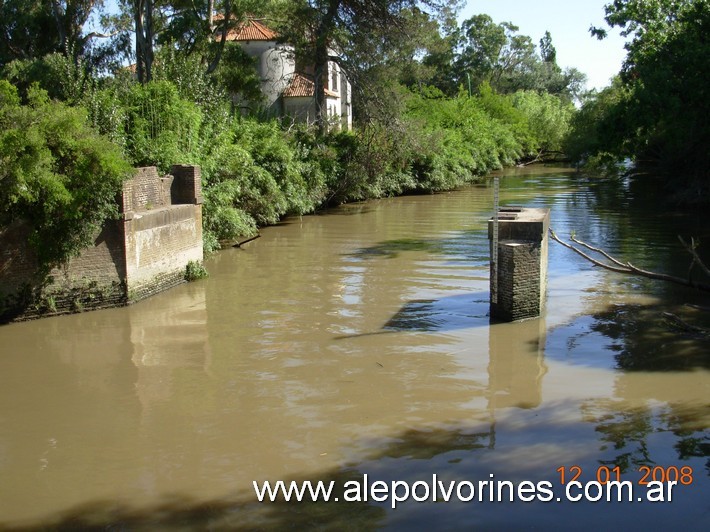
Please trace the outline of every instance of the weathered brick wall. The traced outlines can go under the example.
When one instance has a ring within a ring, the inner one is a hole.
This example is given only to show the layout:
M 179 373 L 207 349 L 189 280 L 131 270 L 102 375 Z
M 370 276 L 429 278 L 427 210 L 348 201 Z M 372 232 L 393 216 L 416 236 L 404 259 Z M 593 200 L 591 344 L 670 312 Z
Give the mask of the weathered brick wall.
M 18 317 L 29 318 L 47 314 L 63 313 L 92 308 L 99 308 L 123 304 L 126 300 L 124 283 L 125 271 L 122 228 L 118 222 L 108 223 L 96 237 L 93 246 L 88 248 L 77 257 L 72 258 L 63 267 L 52 269 L 45 284 L 37 277 L 38 263 L 35 251 L 28 241 L 31 228 L 27 224 L 18 222 L 0 232 L 0 317 L 0 321 Z
M 199 166 L 185 165 L 174 165 L 171 169 L 171 173 L 174 178 L 171 188 L 172 204 L 202 204 L 203 200 L 201 186 L 201 169 Z
M 519 208 L 512 212 L 502 213 L 498 228 L 498 261 L 497 280 L 493 268 L 495 268 L 491 259 L 491 318 L 503 321 L 513 321 L 540 316 L 544 307 L 547 278 L 549 209 L 529 209 Z M 489 219 L 489 239 L 491 239 L 491 252 L 493 249 L 493 221 Z
M 498 284 L 497 303 L 492 304 L 492 313 L 495 318 L 505 321 L 512 321 L 540 316 L 541 294 L 540 272 L 541 260 L 541 242 L 515 241 L 506 240 L 499 242 L 498 253 Z
M 201 262 L 203 258 L 201 214 L 202 205 L 173 205 L 172 207 L 138 214 L 131 220 L 125 222 L 126 254 L 126 275 L 130 300 L 137 300 L 175 285 L 183 281 L 185 268 L 189 261 Z
M 173 179 L 171 175 L 160 177 L 156 167 L 145 167 L 143 168 L 137 168 L 133 179 L 126 181 L 123 186 L 122 201 L 121 200 L 122 212 L 127 213 L 133 211 L 141 211 L 164 207 L 171 205 L 171 190 Z
M 0 229 L 0 297 L 13 294 L 33 278 L 37 267 L 37 261 L 34 251 L 29 245 L 30 227 L 22 222 L 16 221 L 9 226 Z
M 30 227 L 20 222 L 0 230 L 0 322 L 130 303 L 166 289 L 184 281 L 185 268 L 189 261 L 203 261 L 201 179 L 199 167 L 175 166 L 177 176 L 160 177 L 154 167 L 138 169 L 135 178 L 126 182 L 118 199 L 123 215 L 120 221 L 108 222 L 95 239 L 94 244 L 62 267 L 51 272 L 49 285 L 37 278 L 37 258 L 28 241 Z

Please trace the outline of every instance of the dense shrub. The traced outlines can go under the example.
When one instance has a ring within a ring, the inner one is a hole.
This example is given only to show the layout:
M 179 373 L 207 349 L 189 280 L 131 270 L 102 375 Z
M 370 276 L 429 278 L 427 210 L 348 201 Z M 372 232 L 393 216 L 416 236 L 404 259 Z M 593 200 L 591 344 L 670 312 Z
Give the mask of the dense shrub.
M 523 146 L 507 124 L 488 113 L 479 99 L 460 94 L 457 98 L 446 98 L 439 94 L 424 93 L 411 96 L 408 108 L 410 116 L 417 117 L 423 125 L 423 130 L 429 133 L 429 149 L 421 153 L 424 171 L 419 177 L 420 186 L 434 190 L 439 190 L 469 181 L 491 170 L 513 163 L 523 155 Z
M 143 84 L 134 84 L 125 96 L 126 138 L 126 153 L 136 166 L 145 166 L 154 165 L 166 172 L 172 164 L 179 164 L 200 163 L 200 129 L 202 121 L 202 113 L 196 105 L 179 97 L 176 87 L 165 80 Z
M 61 263 L 91 243 L 92 237 L 106 219 L 117 215 L 116 194 L 120 191 L 122 182 L 132 170 L 117 146 L 95 132 L 90 126 L 84 109 L 49 100 L 46 92 L 35 87 L 27 90 L 28 105 L 20 105 L 16 89 L 5 80 L 0 81 L 0 166 L 0 227 L 19 219 L 27 221 L 32 228 L 31 241 L 37 251 L 41 264 L 45 269 Z
M 30 64 L 16 63 L 12 74 L 26 83 L 35 78 L 48 85 L 53 77 L 62 78 L 53 95 L 86 107 L 92 126 L 119 147 L 133 166 L 156 166 L 165 173 L 175 163 L 201 164 L 204 196 L 203 220 L 206 251 L 218 248 L 220 242 L 255 233 L 258 226 L 275 223 L 285 215 L 309 213 L 325 205 L 414 192 L 427 193 L 451 189 L 474 180 L 492 170 L 535 156 L 541 150 L 557 149 L 571 110 L 554 97 L 531 92 L 500 96 L 484 84 L 475 98 L 463 93 L 454 99 L 426 86 L 414 93 L 402 88 L 396 89 L 397 111 L 386 121 L 373 121 L 351 132 L 338 131 L 323 135 L 311 128 L 291 124 L 287 131 L 277 122 L 231 115 L 225 80 L 205 73 L 205 65 L 195 58 L 165 48 L 156 60 L 153 81 L 140 85 L 126 69 L 105 80 L 86 79 L 86 71 L 57 55 Z
M 205 168 L 205 226 L 209 234 L 211 248 L 216 240 L 231 239 L 239 235 L 253 233 L 258 225 L 274 224 L 285 214 L 303 214 L 311 212 L 324 202 L 326 189 L 322 169 L 314 161 L 315 147 L 304 141 L 304 136 L 282 132 L 276 122 L 261 123 L 252 119 L 242 119 L 233 121 L 231 134 L 211 154 Z
M 512 95 L 512 102 L 514 106 L 525 117 L 536 149 L 542 152 L 561 151 L 563 142 L 570 128 L 570 122 L 574 114 L 574 108 L 572 104 L 548 93 L 540 93 L 533 91 L 520 91 Z

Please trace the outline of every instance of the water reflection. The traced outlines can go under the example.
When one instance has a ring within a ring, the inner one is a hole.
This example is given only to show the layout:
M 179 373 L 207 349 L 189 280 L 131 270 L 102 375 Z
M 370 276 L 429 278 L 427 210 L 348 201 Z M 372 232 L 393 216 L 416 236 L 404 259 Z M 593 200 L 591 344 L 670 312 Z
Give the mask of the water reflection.
M 204 373 L 209 376 L 211 359 L 211 352 L 208 340 L 206 298 L 204 284 L 197 283 L 179 291 L 173 297 L 152 299 L 141 305 L 136 305 L 130 314 L 127 328 L 130 332 L 130 341 L 132 349 L 131 360 L 138 370 L 138 378 L 135 385 L 137 394 L 144 409 L 150 409 L 153 404 L 166 401 L 172 398 L 174 381 L 180 372 L 190 370 Z
M 710 438 L 707 434 L 708 404 L 690 406 L 679 403 L 633 406 L 622 398 L 594 401 L 581 405 L 585 421 L 595 425 L 595 430 L 599 433 L 600 445 L 599 449 L 601 456 L 599 463 L 614 467 L 618 466 L 623 473 L 638 472 L 641 466 L 674 465 L 679 468 L 690 463 L 695 464 L 694 477 L 702 482 L 702 477 L 710 474 Z M 701 461 L 691 461 L 690 458 L 708 458 L 703 468 L 698 468 L 697 464 L 703 465 Z
M 626 303 L 619 299 L 619 303 L 611 304 L 604 310 L 574 320 L 568 324 L 553 330 L 550 335 L 549 357 L 563 356 L 568 362 L 599 367 L 615 367 L 622 370 L 651 372 L 690 371 L 701 368 L 710 369 L 710 338 L 690 331 L 679 330 L 667 321 L 663 313 L 676 312 L 700 323 L 707 319 L 700 310 L 665 302 L 643 303 Z
M 559 528 L 561 523 L 574 523 L 576 528 L 611 526 L 682 526 L 690 530 L 710 528 L 707 494 L 710 487 L 710 376 L 706 340 L 664 328 L 659 311 L 670 311 L 699 324 L 706 318 L 682 304 L 702 304 L 691 295 L 594 269 L 559 246 L 551 245 L 547 312 L 543 318 L 514 324 L 489 324 L 486 221 L 491 211 L 493 189 L 483 185 L 449 194 L 384 200 L 337 210 L 331 215 L 298 218 L 262 232 L 262 238 L 240 249 L 229 249 L 208 260 L 209 278 L 126 308 L 0 327 L 0 526 L 71 529 L 86 527 L 147 530 L 323 528 L 327 529 L 516 528 L 528 526 Z M 387 503 L 257 504 L 251 485 L 252 480 L 331 480 L 341 487 L 347 480 L 428 480 L 436 473 L 441 480 L 555 480 L 561 466 L 580 465 L 590 481 L 600 465 L 619 465 L 633 479 L 639 464 L 693 466 L 696 482 L 669 505 L 643 505 L 599 504 L 512 504 L 407 503 L 393 511 Z M 565 170 L 525 170 L 503 179 L 502 203 L 552 207 L 553 224 L 561 235 L 577 228 L 579 236 L 646 265 L 672 262 L 675 226 L 635 217 L 637 200 L 612 189 L 607 199 L 592 183 L 575 184 Z M 647 237 L 659 243 L 649 250 Z
M 490 393 L 489 408 L 493 410 L 514 407 L 530 409 L 537 407 L 542 403 L 542 390 L 543 378 L 547 371 L 544 355 L 546 336 L 545 320 L 541 318 L 528 320 L 514 325 L 504 323 L 492 325 L 490 329 L 497 329 L 490 334 L 489 345 L 489 355 L 490 359 L 488 368 Z

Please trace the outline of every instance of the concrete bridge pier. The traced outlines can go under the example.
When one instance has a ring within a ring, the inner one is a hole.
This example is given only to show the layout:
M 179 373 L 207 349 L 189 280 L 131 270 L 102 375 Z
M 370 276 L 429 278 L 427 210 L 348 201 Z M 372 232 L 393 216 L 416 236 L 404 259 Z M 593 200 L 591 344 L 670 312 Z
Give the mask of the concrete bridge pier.
M 550 219 L 550 209 L 542 208 L 503 207 L 499 209 L 497 220 L 497 265 L 495 261 L 494 245 L 496 246 L 495 216 L 489 220 L 488 227 L 491 255 L 490 296 L 490 316 L 493 321 L 511 322 L 540 316 L 544 309 L 547 277 L 548 251 L 548 234 Z

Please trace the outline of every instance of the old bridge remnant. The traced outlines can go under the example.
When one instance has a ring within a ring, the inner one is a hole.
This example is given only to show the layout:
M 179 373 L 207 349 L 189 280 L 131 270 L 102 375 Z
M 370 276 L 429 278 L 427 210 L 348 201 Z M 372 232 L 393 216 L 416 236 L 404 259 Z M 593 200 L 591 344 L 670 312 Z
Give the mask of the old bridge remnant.
M 488 232 L 491 253 L 490 296 L 490 314 L 492 320 L 509 322 L 540 316 L 544 308 L 547 276 L 548 252 L 548 232 L 550 220 L 550 211 L 546 208 L 502 207 L 488 223 Z
M 28 243 L 31 227 L 21 219 L 7 227 L 0 228 L 0 322 L 18 320 L 89 309 L 126 305 L 184 282 L 187 262 L 203 262 L 201 170 L 199 166 L 174 165 L 169 175 L 161 176 L 155 167 L 138 168 L 134 176 L 125 182 L 117 199 L 120 215 L 119 220 L 108 220 L 94 239 L 94 244 L 63 265 L 52 270 L 47 279 L 38 278 L 38 263 L 35 249 Z

